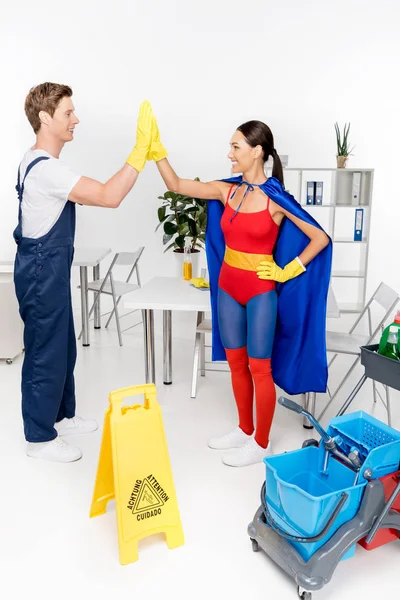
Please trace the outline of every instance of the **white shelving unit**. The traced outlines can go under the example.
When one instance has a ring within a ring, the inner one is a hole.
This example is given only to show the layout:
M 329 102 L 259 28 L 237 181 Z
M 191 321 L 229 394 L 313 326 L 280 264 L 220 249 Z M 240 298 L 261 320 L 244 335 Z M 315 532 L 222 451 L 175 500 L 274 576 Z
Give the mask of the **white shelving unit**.
M 285 187 L 320 224 L 333 240 L 333 256 L 331 280 L 331 284 L 342 313 L 360 313 L 366 301 L 366 279 L 368 271 L 368 256 L 370 232 L 370 222 L 374 169 L 354 169 L 346 168 L 342 169 L 322 168 L 284 168 Z M 307 181 L 323 181 L 322 205 L 307 205 Z M 364 208 L 362 241 L 354 241 L 355 208 Z M 359 194 L 357 199 L 353 198 L 353 180 L 355 172 L 360 179 Z M 267 166 L 267 176 L 271 176 L 271 167 Z

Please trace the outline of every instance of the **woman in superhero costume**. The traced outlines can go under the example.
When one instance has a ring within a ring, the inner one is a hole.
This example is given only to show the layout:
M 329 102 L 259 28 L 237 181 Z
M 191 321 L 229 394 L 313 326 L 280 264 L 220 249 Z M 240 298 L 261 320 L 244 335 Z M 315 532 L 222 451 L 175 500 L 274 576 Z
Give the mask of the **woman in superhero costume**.
M 274 139 L 270 128 L 261 121 L 249 121 L 238 127 L 231 139 L 228 157 L 232 163 L 232 173 L 243 173 L 238 177 L 205 183 L 179 178 L 165 157 L 166 152 L 160 141 L 157 123 L 153 117 L 153 142 L 148 158 L 154 159 L 168 189 L 177 193 L 209 201 L 206 243 L 210 281 L 213 329 L 213 360 L 227 360 L 230 366 L 233 392 L 238 410 L 238 425 L 226 434 L 209 439 L 209 447 L 227 451 L 221 458 L 229 466 L 243 466 L 261 462 L 271 451 L 269 436 L 276 403 L 275 383 L 289 394 L 326 391 L 327 373 L 325 338 L 326 307 L 331 265 L 331 240 L 318 224 L 284 188 L 282 164 L 274 146 Z M 273 162 L 272 176 L 266 180 L 264 164 L 271 155 Z M 255 395 L 256 422 L 253 421 L 253 399 Z

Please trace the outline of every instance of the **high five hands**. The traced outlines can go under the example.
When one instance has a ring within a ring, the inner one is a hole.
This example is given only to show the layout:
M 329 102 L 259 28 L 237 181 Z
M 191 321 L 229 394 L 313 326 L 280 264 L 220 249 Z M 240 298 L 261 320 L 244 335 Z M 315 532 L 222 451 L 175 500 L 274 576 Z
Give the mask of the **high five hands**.
M 147 160 L 153 160 L 157 162 L 162 159 L 167 157 L 167 152 L 160 139 L 160 135 L 156 119 L 153 113 L 150 102 L 146 100 L 141 104 L 139 114 L 137 125 L 136 139 L 136 143 L 133 150 L 129 156 L 126 162 L 140 172 L 144 167 Z

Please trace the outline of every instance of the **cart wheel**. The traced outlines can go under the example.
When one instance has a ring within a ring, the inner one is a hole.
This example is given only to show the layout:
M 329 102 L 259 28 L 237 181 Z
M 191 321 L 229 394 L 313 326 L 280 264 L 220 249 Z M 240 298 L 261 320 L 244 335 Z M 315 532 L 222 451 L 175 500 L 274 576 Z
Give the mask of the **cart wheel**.
M 259 548 L 259 546 L 258 542 L 254 539 L 251 538 L 252 548 L 253 552 L 258 552 Z
M 319 446 L 319 442 L 317 440 L 313 439 L 307 439 L 309 440 L 305 440 L 302 445 L 302 448 L 311 447 L 309 446 L 314 446 L 318 447 Z
M 308 591 L 302 591 L 304 592 L 300 593 L 300 586 L 298 586 L 297 591 L 298 595 L 301 600 L 312 600 L 312 593 Z
M 11 365 L 13 362 L 13 360 L 11 359 L 6 359 L 6 363 L 7 365 Z

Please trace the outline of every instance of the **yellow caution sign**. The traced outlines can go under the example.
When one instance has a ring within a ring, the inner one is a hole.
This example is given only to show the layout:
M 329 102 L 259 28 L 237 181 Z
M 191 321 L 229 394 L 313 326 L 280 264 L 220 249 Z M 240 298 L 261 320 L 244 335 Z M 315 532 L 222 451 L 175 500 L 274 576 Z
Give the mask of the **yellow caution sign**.
M 164 533 L 168 547 L 172 549 L 183 544 L 184 540 L 170 464 L 160 406 L 157 401 L 155 384 L 148 384 L 121 389 L 110 393 L 109 398 L 110 405 L 105 416 L 103 434 L 93 499 L 89 516 L 94 517 L 105 513 L 107 502 L 115 497 L 117 518 L 120 564 L 127 564 L 138 560 L 138 540 L 157 533 Z M 144 405 L 121 406 L 124 399 L 137 395 L 144 395 Z

